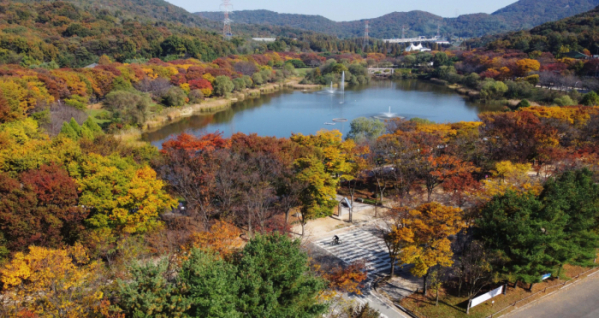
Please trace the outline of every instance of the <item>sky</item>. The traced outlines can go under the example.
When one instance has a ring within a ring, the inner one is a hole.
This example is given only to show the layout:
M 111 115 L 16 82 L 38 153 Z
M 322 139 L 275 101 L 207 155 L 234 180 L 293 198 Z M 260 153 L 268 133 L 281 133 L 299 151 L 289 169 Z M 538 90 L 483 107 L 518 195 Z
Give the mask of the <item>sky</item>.
M 400 0 L 284 0 L 231 0 L 234 10 L 248 10 L 265 9 L 281 13 L 291 13 L 321 15 L 335 21 L 344 21 L 357 20 L 378 17 L 396 11 L 405 11 L 418 10 L 427 11 L 445 17 L 454 17 L 458 15 L 473 13 L 491 13 L 512 3 L 517 0 L 414 0 L 410 1 Z M 203 1 L 191 0 L 165 0 L 190 12 L 207 11 L 219 11 L 220 0 Z

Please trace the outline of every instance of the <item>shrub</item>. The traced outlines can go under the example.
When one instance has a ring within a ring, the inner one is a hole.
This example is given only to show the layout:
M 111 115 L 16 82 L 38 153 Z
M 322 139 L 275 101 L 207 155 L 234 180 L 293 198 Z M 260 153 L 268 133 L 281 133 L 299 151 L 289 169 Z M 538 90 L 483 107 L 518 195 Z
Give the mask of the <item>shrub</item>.
M 237 78 L 232 81 L 234 85 L 234 90 L 237 91 L 241 91 L 246 88 L 246 82 L 241 78 Z
M 571 97 L 567 95 L 564 95 L 554 99 L 554 103 L 559 106 L 570 106 L 575 104 L 575 103 L 571 98 Z
M 252 87 L 253 85 L 253 81 L 251 77 L 246 75 L 245 75 L 241 78 L 244 80 L 246 88 Z
M 477 73 L 472 73 L 468 75 L 463 79 L 463 82 L 465 86 L 472 88 L 477 88 L 480 77 Z
M 187 100 L 187 97 L 184 91 L 179 87 L 171 87 L 162 98 L 162 103 L 166 106 L 184 106 Z
M 260 73 L 254 73 L 251 78 L 254 84 L 257 86 L 264 84 L 265 80 L 264 79 Z
M 235 86 L 229 77 L 225 76 L 217 76 L 214 82 L 214 93 L 219 96 L 227 96 L 232 92 L 235 87 Z
M 525 99 L 521 100 L 517 106 L 519 108 L 529 107 L 531 106 L 529 101 Z
M 500 81 L 496 81 L 488 79 L 483 84 L 481 91 L 481 98 L 485 100 L 490 100 L 502 98 L 507 91 L 508 91 L 508 87 L 504 83 Z
M 147 93 L 124 91 L 113 91 L 106 95 L 106 98 L 103 104 L 104 108 L 112 112 L 115 120 L 120 121 L 125 124 L 140 125 L 147 119 L 148 109 L 151 103 L 150 97 Z
M 293 59 L 285 62 L 286 64 L 290 64 L 293 65 L 294 68 L 307 68 L 306 64 L 302 61 L 298 59 Z
M 72 95 L 71 97 L 64 100 L 66 105 L 68 105 L 81 110 L 85 110 L 88 102 L 88 98 L 77 95 Z
M 509 98 L 531 98 L 535 90 L 534 86 L 530 83 L 526 81 L 515 82 L 513 81 L 506 81 L 505 83 L 508 88 L 506 95 Z
M 200 89 L 195 89 L 190 92 L 188 96 L 189 100 L 189 103 L 194 104 L 199 104 L 204 98 L 204 96 Z
M 147 79 L 149 78 L 145 78 L 134 85 L 136 89 L 142 92 L 151 94 L 152 98 L 159 100 L 164 96 L 172 86 L 169 80 L 162 78 L 157 78 L 153 80 Z
M 115 77 L 112 83 L 112 91 L 125 90 L 131 90 L 134 88 L 133 87 L 129 80 L 124 79 L 122 76 Z
M 590 92 L 584 95 L 581 101 L 581 105 L 590 106 L 595 106 L 599 105 L 599 95 L 593 91 Z

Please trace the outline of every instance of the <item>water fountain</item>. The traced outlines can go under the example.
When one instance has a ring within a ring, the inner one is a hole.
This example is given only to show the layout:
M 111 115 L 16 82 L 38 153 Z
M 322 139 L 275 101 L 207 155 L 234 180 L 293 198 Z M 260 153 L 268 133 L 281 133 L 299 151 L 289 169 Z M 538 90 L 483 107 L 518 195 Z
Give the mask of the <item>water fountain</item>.
M 345 77 L 345 72 L 343 71 L 342 73 L 340 85 L 340 88 L 342 96 L 342 101 L 338 104 L 344 104 L 344 95 Z
M 384 112 L 379 114 L 375 116 L 373 116 L 374 118 L 381 119 L 386 120 L 384 119 L 401 118 L 406 118 L 391 112 L 391 108 L 390 106 L 388 112 Z
M 329 90 L 329 94 L 330 92 L 331 94 L 335 92 L 333 88 L 333 82 L 331 81 Z

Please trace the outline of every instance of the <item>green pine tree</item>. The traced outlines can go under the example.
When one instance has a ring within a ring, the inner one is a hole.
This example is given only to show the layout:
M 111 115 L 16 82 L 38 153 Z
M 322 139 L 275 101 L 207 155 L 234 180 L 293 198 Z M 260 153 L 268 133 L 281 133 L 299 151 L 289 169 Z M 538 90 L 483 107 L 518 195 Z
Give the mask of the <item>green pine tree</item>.
M 60 132 L 60 136 L 61 135 L 65 136 L 74 140 L 78 140 L 79 137 L 76 131 L 75 131 L 70 123 L 64 122 Z
M 505 195 L 496 197 L 481 210 L 481 218 L 477 221 L 479 239 L 485 243 L 487 247 L 501 255 L 504 263 L 495 269 L 505 275 L 527 283 L 535 283 L 540 281 L 543 274 L 550 273 L 555 267 L 556 263 L 550 254 L 546 253 L 548 246 L 556 246 L 556 241 L 562 237 L 561 231 L 563 218 L 560 212 L 544 210 L 541 201 L 532 194 L 519 194 L 509 191 Z
M 545 209 L 563 211 L 567 219 L 563 229 L 563 237 L 558 243 L 554 252 L 560 268 L 566 263 L 586 266 L 591 265 L 596 257 L 599 244 L 598 222 L 599 218 L 599 187 L 593 180 L 593 175 L 591 171 L 586 169 L 566 172 L 559 177 L 548 181 L 543 192 L 540 197 Z
M 88 117 L 88 119 L 83 123 L 83 127 L 87 128 L 91 133 L 92 131 L 93 136 L 96 137 L 103 134 L 102 128 L 100 127 L 92 117 Z
M 76 133 L 77 137 L 75 140 L 78 140 L 82 135 L 82 129 L 80 125 L 76 122 L 74 118 L 71 118 L 69 124 L 75 133 Z
M 191 301 L 191 308 L 189 312 L 193 317 L 218 318 L 229 318 L 242 317 L 236 309 L 237 294 L 239 289 L 239 283 L 236 277 L 236 270 L 235 266 L 222 260 L 218 260 L 215 255 L 208 254 L 196 249 L 197 250 L 193 250 L 188 260 L 183 264 L 180 279 L 182 283 L 189 287 L 189 297 Z
M 167 271 L 168 263 L 164 260 L 155 265 L 151 262 L 144 264 L 135 264 L 130 267 L 131 280 L 118 280 L 119 292 L 119 301 L 118 306 L 128 317 L 145 318 L 154 317 L 158 318 L 177 317 L 187 317 L 186 312 L 191 308 L 191 301 L 186 294 L 188 291 L 185 285 L 172 283 L 167 278 Z
M 310 274 L 307 254 L 300 250 L 300 240 L 292 240 L 285 236 L 275 234 L 271 236 L 263 236 L 259 235 L 250 241 L 243 250 L 238 266 L 238 276 L 241 284 L 241 288 L 239 293 L 238 310 L 244 317 L 267 318 L 304 317 L 321 317 L 326 311 L 328 306 L 318 300 L 318 294 L 327 287 L 324 281 Z

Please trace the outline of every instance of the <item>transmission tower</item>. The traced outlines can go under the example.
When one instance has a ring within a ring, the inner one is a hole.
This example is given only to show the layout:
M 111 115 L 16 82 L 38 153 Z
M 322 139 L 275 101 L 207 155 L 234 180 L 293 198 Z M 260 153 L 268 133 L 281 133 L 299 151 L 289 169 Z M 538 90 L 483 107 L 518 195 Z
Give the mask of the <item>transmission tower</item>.
M 363 50 L 367 49 L 366 48 L 369 44 L 369 21 L 366 21 L 365 24 L 365 33 L 364 37 Z
M 229 14 L 230 14 L 233 8 L 233 7 L 230 0 L 222 0 L 221 3 L 220 7 L 224 14 L 224 22 L 223 33 L 223 37 L 228 40 L 232 37 L 231 24 L 232 20 L 229 18 Z
M 405 27 L 405 25 L 402 25 L 402 39 L 405 39 L 405 31 L 411 30 L 410 29 Z

